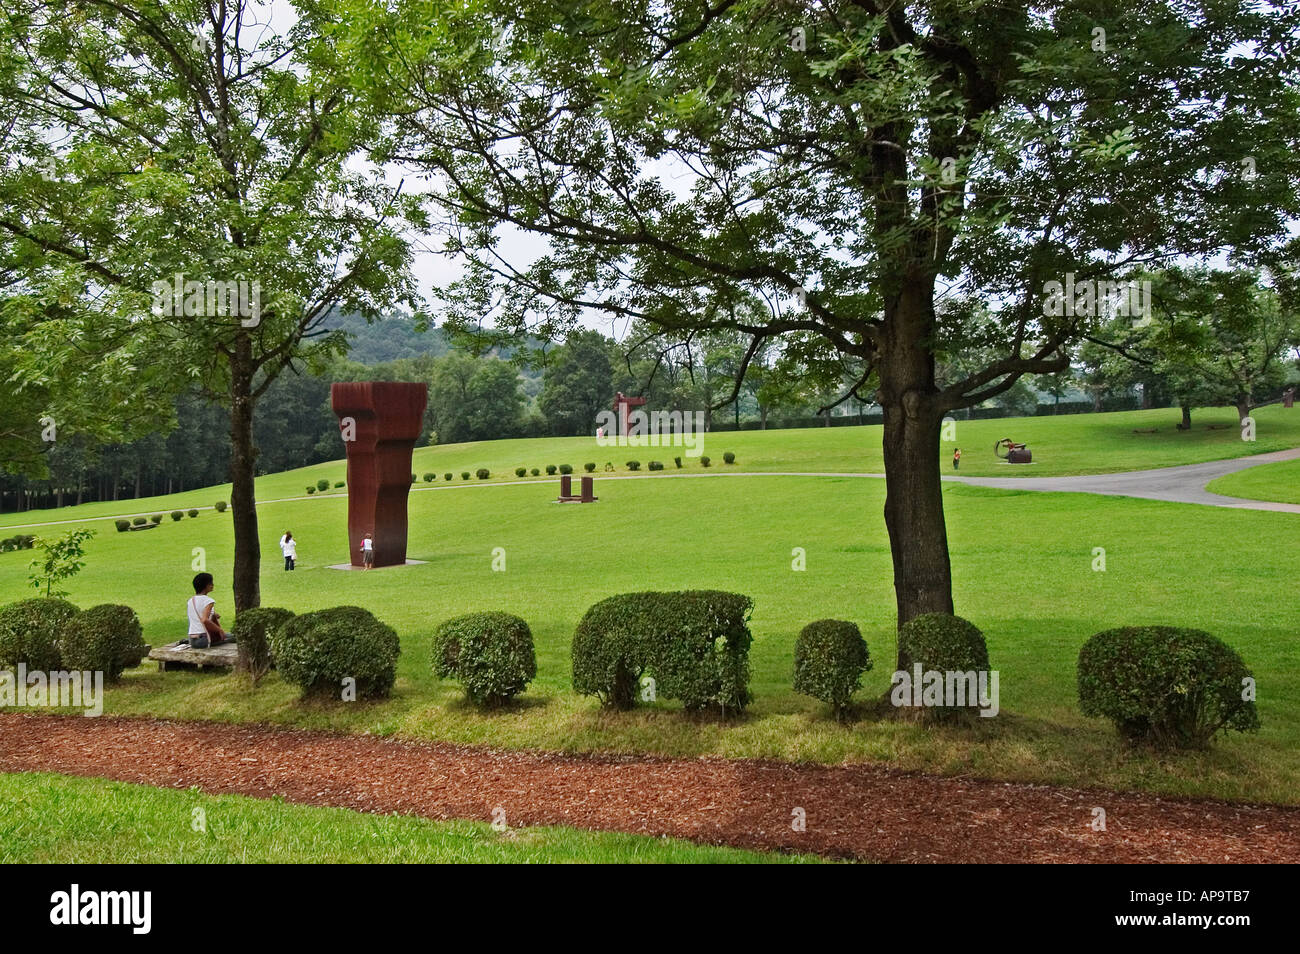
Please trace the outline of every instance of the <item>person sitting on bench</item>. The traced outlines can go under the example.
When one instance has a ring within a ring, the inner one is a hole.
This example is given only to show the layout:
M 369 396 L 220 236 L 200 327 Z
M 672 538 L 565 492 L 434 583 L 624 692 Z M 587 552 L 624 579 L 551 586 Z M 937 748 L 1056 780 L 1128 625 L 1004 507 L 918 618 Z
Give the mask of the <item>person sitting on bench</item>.
M 191 648 L 200 649 L 235 642 L 235 638 L 223 630 L 219 624 L 220 616 L 215 610 L 215 602 L 209 595 L 214 588 L 214 579 L 211 573 L 204 572 L 196 575 L 193 580 L 193 585 L 196 595 L 187 602 L 187 609 L 189 622 L 188 643 Z

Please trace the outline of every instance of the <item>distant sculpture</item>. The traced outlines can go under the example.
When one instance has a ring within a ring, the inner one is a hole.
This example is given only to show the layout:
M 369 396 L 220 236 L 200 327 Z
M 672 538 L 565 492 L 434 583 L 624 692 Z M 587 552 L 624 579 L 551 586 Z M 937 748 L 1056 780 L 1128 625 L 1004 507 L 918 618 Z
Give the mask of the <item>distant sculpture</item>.
M 621 392 L 617 392 L 613 407 L 617 422 L 619 436 L 627 436 L 629 432 L 628 408 L 646 405 L 647 399 L 643 397 L 627 397 Z
M 1007 438 L 997 442 L 994 447 L 995 453 L 998 458 L 1012 464 L 1032 462 L 1032 454 L 1025 444 L 1015 442 Z
M 408 527 L 407 498 L 411 483 L 411 463 L 414 444 L 421 432 L 427 399 L 427 385 L 420 383 L 377 382 L 334 383 L 331 387 L 332 408 L 338 417 L 347 458 L 349 559 L 352 566 L 362 566 L 362 540 L 367 533 L 374 534 L 373 566 L 405 565 Z

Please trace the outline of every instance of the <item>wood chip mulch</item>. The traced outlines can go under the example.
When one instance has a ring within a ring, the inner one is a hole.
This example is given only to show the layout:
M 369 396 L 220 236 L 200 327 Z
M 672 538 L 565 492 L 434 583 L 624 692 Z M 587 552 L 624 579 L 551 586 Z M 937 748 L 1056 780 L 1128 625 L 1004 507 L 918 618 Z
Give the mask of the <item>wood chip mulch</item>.
M 208 793 L 233 793 L 378 813 L 487 820 L 500 808 L 509 827 L 551 825 L 676 837 L 746 848 L 803 851 L 844 858 L 888 862 L 1300 863 L 1300 808 L 1174 799 L 1147 795 L 906 773 L 868 764 L 832 766 L 744 760 L 571 755 L 536 751 L 508 751 L 281 728 L 126 718 L 10 714 L 0 716 L 0 772 L 45 771 L 183 789 L 196 786 Z M 1105 809 L 1106 831 L 1093 831 L 1094 807 Z M 801 808 L 806 830 L 794 830 Z

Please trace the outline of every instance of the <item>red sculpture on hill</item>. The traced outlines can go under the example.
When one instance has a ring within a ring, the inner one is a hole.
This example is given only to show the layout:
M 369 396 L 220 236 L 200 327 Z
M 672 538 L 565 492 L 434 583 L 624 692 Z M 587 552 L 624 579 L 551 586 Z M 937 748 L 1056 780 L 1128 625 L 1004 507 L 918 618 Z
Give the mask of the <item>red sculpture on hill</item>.
M 377 382 L 334 383 L 331 387 L 332 408 L 339 418 L 347 459 L 349 560 L 352 566 L 362 566 L 361 540 L 368 531 L 374 536 L 374 566 L 405 565 L 408 526 L 407 499 L 411 484 L 412 449 L 422 430 L 428 387 L 422 383 Z

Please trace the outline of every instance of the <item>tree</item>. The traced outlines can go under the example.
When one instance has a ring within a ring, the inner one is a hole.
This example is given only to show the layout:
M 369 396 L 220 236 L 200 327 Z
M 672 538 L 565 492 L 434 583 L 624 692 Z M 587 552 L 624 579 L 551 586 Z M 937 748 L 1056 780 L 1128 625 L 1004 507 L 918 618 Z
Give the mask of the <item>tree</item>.
M 33 560 L 31 564 L 32 573 L 29 578 L 32 586 L 39 590 L 43 587 L 45 597 L 65 597 L 68 593 L 52 589 L 54 585 L 74 576 L 84 567 L 84 544 L 95 535 L 97 531 L 81 528 L 67 531 L 61 538 L 52 541 L 38 536 L 33 542 L 34 547 L 43 551 L 45 556 Z
M 65 315 L 31 312 L 43 339 L 27 370 L 34 381 L 68 385 L 61 369 L 87 343 L 140 370 L 165 397 L 195 382 L 228 408 L 234 539 L 234 600 L 237 611 L 259 604 L 259 552 L 254 486 L 257 452 L 253 438 L 254 407 L 282 370 L 310 354 L 342 349 L 341 333 L 322 334 L 321 322 L 336 307 L 370 318 L 401 301 L 416 305 L 402 215 L 419 213 L 393 189 L 347 162 L 376 131 L 363 101 L 342 78 L 334 47 L 319 36 L 328 19 L 317 0 L 295 0 L 293 28 L 281 36 L 258 16 L 270 10 L 254 0 L 11 0 L 0 15 L 0 127 L 5 154 L 21 159 L 0 173 L 0 233 L 18 286 L 45 301 L 67 301 Z
M 597 331 L 586 329 L 572 333 L 545 369 L 542 390 L 538 399 L 538 407 L 547 419 L 552 434 L 562 436 L 594 433 L 598 413 L 611 408 L 615 393 L 609 341 Z
M 416 164 L 439 183 L 429 201 L 452 221 L 447 248 L 468 260 L 463 277 L 447 288 L 453 325 L 551 336 L 596 309 L 619 320 L 644 319 L 670 338 L 731 329 L 747 334 L 747 360 L 767 341 L 803 332 L 862 362 L 882 408 L 887 524 L 900 624 L 922 612 L 952 612 L 952 587 L 940 482 L 939 435 L 945 414 L 998 396 L 1024 374 L 1054 373 L 1068 367 L 1067 345 L 1096 321 L 1088 295 L 1059 310 L 1051 281 L 1076 290 L 1139 263 L 1171 255 L 1209 256 L 1226 247 L 1248 254 L 1275 244 L 1286 218 L 1300 210 L 1294 10 L 1233 1 L 1196 7 L 1156 0 L 1137 11 L 1106 14 L 1075 0 L 1029 4 L 839 0 L 799 6 L 740 0 L 679 0 L 632 6 L 607 0 L 474 0 L 453 5 L 436 0 L 339 0 L 350 30 L 349 50 L 368 83 L 393 114 L 393 135 L 374 155 Z M 935 358 L 974 347 L 996 347 L 998 356 L 960 381 L 936 385 Z M 952 286 L 993 307 L 987 327 L 939 313 L 935 301 Z M 501 244 L 516 229 L 545 238 L 547 251 L 517 265 Z M 731 304 L 764 293 L 782 306 L 762 322 Z

